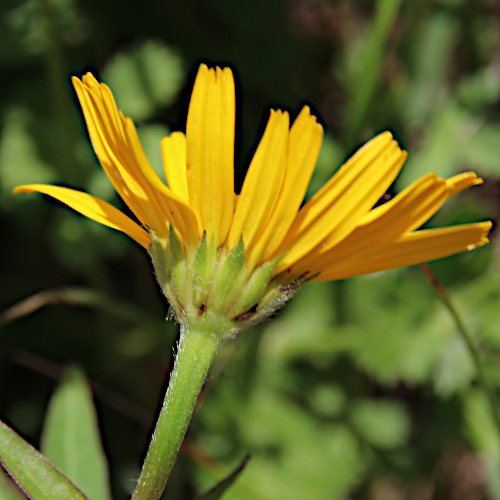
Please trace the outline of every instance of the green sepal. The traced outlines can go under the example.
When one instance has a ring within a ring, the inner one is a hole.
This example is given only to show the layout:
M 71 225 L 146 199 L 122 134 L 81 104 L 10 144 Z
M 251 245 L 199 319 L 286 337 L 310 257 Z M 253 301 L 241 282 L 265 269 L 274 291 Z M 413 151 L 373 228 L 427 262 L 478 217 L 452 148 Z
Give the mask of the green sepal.
M 222 311 L 226 309 L 234 289 L 237 288 L 245 277 L 244 269 L 245 253 L 245 249 L 242 237 L 239 242 L 228 254 L 219 267 L 215 276 L 211 294 L 209 307 L 213 307 L 218 310 Z
M 157 280 L 163 292 L 166 293 L 165 286 L 169 278 L 167 257 L 166 252 L 161 240 L 157 237 L 156 233 L 149 229 L 151 240 L 148 251 L 152 259 L 154 269 Z
M 181 242 L 178 237 L 174 228 L 171 224 L 169 227 L 169 252 L 171 260 L 170 264 L 175 264 L 175 263 L 185 259 L 185 253 L 184 248 Z
M 258 313 L 266 314 L 280 308 L 286 302 L 292 297 L 301 284 L 301 280 L 295 280 L 297 281 L 284 285 L 280 284 L 279 281 L 271 282 L 266 293 L 259 303 L 257 310 Z M 280 256 L 277 261 L 281 260 L 282 256 Z
M 284 303 L 290 298 L 291 294 L 284 293 L 283 289 L 277 285 L 274 287 L 270 287 L 259 303 L 257 310 L 257 312 L 264 312 L 270 309 L 276 309 L 277 305 Z
M 169 244 L 167 256 L 168 260 L 169 278 L 169 284 L 170 288 L 166 293 L 167 297 L 178 314 L 182 314 L 182 309 L 187 302 L 187 295 L 190 288 L 190 282 L 185 251 L 183 246 L 177 235 L 173 226 L 170 226 L 169 237 Z
M 212 281 L 217 260 L 217 250 L 214 238 L 208 239 L 205 232 L 194 254 L 191 270 L 193 279 L 193 305 L 197 308 L 204 306 L 206 309 L 208 297 L 211 287 L 211 281 Z
M 195 252 L 191 269 L 193 282 L 193 304 L 197 309 L 201 307 L 207 296 L 207 288 L 209 280 L 209 273 L 212 269 L 209 269 L 209 255 L 206 233 L 204 233 Z
M 255 270 L 253 272 L 249 279 L 240 292 L 239 297 L 230 311 L 230 315 L 234 318 L 250 310 L 253 306 L 257 305 L 266 292 L 273 273 L 281 257 L 279 257 L 273 261 L 267 262 Z

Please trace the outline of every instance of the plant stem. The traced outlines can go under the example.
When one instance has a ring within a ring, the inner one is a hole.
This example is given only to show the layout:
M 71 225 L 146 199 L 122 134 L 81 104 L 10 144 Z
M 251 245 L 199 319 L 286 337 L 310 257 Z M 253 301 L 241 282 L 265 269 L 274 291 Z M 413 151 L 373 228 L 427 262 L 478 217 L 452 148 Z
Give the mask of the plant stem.
M 495 388 L 489 381 L 486 375 L 485 369 L 480 351 L 471 334 L 466 327 L 461 317 L 453 304 L 447 291 L 431 270 L 427 264 L 422 264 L 421 267 L 426 277 L 437 293 L 444 304 L 451 314 L 454 320 L 460 334 L 465 343 L 474 363 L 476 369 L 478 381 L 487 395 L 491 408 L 493 417 L 498 431 L 500 432 L 500 411 L 499 402 L 495 392 Z
M 222 343 L 219 337 L 209 331 L 181 328 L 181 334 L 176 359 L 165 398 L 139 479 L 131 500 L 158 500 L 162 494 L 186 432 L 195 406 L 209 369 L 218 350 Z

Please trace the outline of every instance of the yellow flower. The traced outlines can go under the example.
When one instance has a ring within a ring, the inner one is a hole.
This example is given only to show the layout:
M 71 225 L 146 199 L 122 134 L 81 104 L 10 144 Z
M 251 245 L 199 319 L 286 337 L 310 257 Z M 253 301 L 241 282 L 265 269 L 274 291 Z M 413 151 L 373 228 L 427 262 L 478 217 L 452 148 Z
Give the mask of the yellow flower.
M 240 195 L 234 193 L 235 92 L 233 76 L 229 68 L 210 69 L 201 64 L 196 78 L 188 112 L 186 133 L 174 132 L 162 140 L 161 148 L 167 185 L 162 182 L 146 159 L 132 120 L 118 110 L 110 89 L 104 84 L 99 84 L 91 74 L 73 80 L 97 157 L 116 190 L 138 219 L 140 226 L 111 205 L 88 194 L 62 187 L 36 184 L 16 187 L 15 192 L 38 192 L 50 195 L 97 222 L 124 232 L 155 255 L 160 247 L 168 254 L 163 264 L 167 267 L 165 280 L 172 280 L 172 231 L 189 266 L 201 244 L 213 249 L 214 261 L 219 264 L 242 243 L 246 282 L 258 270 L 270 263 L 267 280 L 283 286 L 309 279 L 316 281 L 333 280 L 434 260 L 486 244 L 491 222 L 486 222 L 435 229 L 415 231 L 435 213 L 448 198 L 466 188 L 483 182 L 473 172 L 467 172 L 445 180 L 430 172 L 385 204 L 372 208 L 395 180 L 407 156 L 388 131 L 380 134 L 358 150 L 310 200 L 301 207 L 322 144 L 323 130 L 306 105 L 291 125 L 287 111 L 272 111 L 264 133 L 250 165 Z

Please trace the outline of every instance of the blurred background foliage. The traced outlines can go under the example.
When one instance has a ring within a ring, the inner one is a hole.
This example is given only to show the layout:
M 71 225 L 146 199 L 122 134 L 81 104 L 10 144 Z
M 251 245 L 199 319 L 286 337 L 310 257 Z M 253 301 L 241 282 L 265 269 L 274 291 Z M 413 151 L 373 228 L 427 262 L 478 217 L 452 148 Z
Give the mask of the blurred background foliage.
M 92 383 L 117 500 L 131 493 L 166 384 L 178 327 L 164 320 L 168 307 L 156 287 L 146 253 L 131 241 L 38 196 L 12 196 L 12 187 L 23 183 L 50 182 L 77 187 L 123 207 L 94 158 L 68 77 L 91 70 L 112 87 L 120 107 L 135 120 L 151 163 L 161 170 L 159 139 L 170 130 L 183 130 L 194 73 L 200 61 L 234 66 L 238 80 L 237 183 L 241 180 L 271 104 L 297 111 L 304 101 L 313 105 L 328 131 L 309 193 L 316 191 L 360 143 L 389 127 L 409 151 L 409 160 L 391 192 L 397 192 L 428 170 L 443 176 L 474 169 L 486 183 L 452 199 L 428 225 L 435 226 L 497 218 L 500 208 L 500 4 L 495 0 L 279 0 L 229 1 L 3 0 L 0 5 L 0 174 L 2 242 L 0 361 L 0 416 L 37 446 L 47 402 L 67 363 L 83 366 Z M 418 266 L 334 283 L 309 284 L 272 320 L 248 332 L 220 353 L 165 497 L 190 499 L 228 473 L 249 452 L 253 457 L 225 499 L 500 500 L 500 438 L 470 356 L 453 321 Z M 494 231 L 491 246 L 430 264 L 433 271 L 446 287 L 481 349 L 490 383 L 500 386 L 500 271 Z M 11 489 L 1 476 L 0 499 Z

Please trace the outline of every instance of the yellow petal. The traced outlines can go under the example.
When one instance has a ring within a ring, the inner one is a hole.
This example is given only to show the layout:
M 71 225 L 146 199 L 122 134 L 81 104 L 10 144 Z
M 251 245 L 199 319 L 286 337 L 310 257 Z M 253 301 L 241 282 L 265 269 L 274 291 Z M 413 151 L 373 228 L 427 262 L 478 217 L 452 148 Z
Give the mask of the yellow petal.
M 137 163 L 140 165 L 139 172 L 144 175 L 141 180 L 150 188 L 150 194 L 154 199 L 154 204 L 156 208 L 163 217 L 165 221 L 171 222 L 181 236 L 183 241 L 193 246 L 197 245 L 201 236 L 197 219 L 195 214 L 187 202 L 174 192 L 168 188 L 160 179 L 147 160 L 132 120 L 121 115 L 124 125 L 127 141 L 131 150 L 137 159 Z
M 119 150 L 119 141 L 123 142 L 124 134 L 121 122 L 114 107 L 105 107 L 99 85 L 91 75 L 87 73 L 84 77 L 82 82 L 76 78 L 72 79 L 76 91 L 82 108 L 93 147 L 100 162 L 108 177 L 119 194 L 142 223 L 159 232 L 161 225 L 159 221 L 153 221 L 157 216 L 151 212 L 151 203 L 148 203 L 148 196 L 143 188 L 125 166 Z
M 389 132 L 385 132 L 373 139 L 360 149 L 330 180 L 299 212 L 280 250 L 286 250 L 286 254 L 277 266 L 276 273 L 290 267 L 318 246 L 330 248 L 346 237 L 359 223 L 361 219 L 384 193 L 392 183 L 399 172 L 407 156 L 406 152 L 401 151 Z
M 62 202 L 83 215 L 104 225 L 125 233 L 145 248 L 148 249 L 151 239 L 147 232 L 123 213 L 110 204 L 86 193 L 63 187 L 48 185 L 32 184 L 34 185 L 27 185 L 19 186 L 14 189 L 14 193 L 27 192 L 25 193 L 36 192 L 48 195 Z
M 161 142 L 161 148 L 165 174 L 169 188 L 181 198 L 185 201 L 189 203 L 189 198 L 186 173 L 186 136 L 181 132 L 173 132 L 168 136 L 164 137 Z
M 271 110 L 270 117 L 264 133 L 250 165 L 242 187 L 228 239 L 228 248 L 234 248 L 242 236 L 247 253 L 253 248 L 258 236 L 264 229 L 279 196 L 285 173 L 289 128 L 289 115 L 285 112 Z M 256 261 L 248 262 L 250 268 L 254 267 Z
M 323 127 L 316 122 L 316 117 L 311 116 L 309 107 L 305 106 L 294 122 L 288 137 L 288 150 L 286 164 L 286 169 L 282 186 L 269 219 L 263 226 L 264 230 L 259 236 L 256 244 L 251 252 L 249 261 L 259 263 L 270 259 L 283 240 L 295 218 L 306 193 L 321 147 L 323 136 Z M 270 181 L 269 174 L 263 180 L 262 185 Z M 269 165 L 264 164 L 265 168 L 269 169 Z
M 311 252 L 293 266 L 294 275 L 298 276 L 308 271 L 313 275 L 334 262 L 340 263 L 365 250 L 374 251 L 379 247 L 397 239 L 402 235 L 418 228 L 432 216 L 443 204 L 449 197 L 466 188 L 481 183 L 474 173 L 468 172 L 446 180 L 439 178 L 434 174 L 430 173 L 416 181 L 391 200 L 372 210 L 363 217 L 359 225 L 347 237 L 332 248 L 321 248 Z
M 313 280 L 320 281 L 337 280 L 359 275 L 371 273 L 394 268 L 412 265 L 435 260 L 482 246 L 488 243 L 487 235 L 493 224 L 489 221 L 481 223 L 460 225 L 443 228 L 418 231 L 406 234 L 396 241 L 373 251 L 368 250 L 352 256 L 349 260 L 339 263 L 334 262 Z
M 447 184 L 450 196 L 455 194 L 471 186 L 475 185 L 479 185 L 483 183 L 483 181 L 481 178 L 477 178 L 477 175 L 473 172 L 466 172 L 455 176 L 447 180 Z
M 233 75 L 229 68 L 208 69 L 203 63 L 199 69 L 194 86 L 189 108 L 186 129 L 187 151 L 187 181 L 190 203 L 201 222 L 202 227 L 210 237 L 214 236 L 219 247 L 225 242 L 233 216 L 234 188 L 234 140 L 235 118 L 235 95 Z
M 121 197 L 144 225 L 151 228 L 158 234 L 166 234 L 168 230 L 168 222 L 172 223 L 185 241 L 190 237 L 199 232 L 195 214 L 183 200 L 172 192 L 163 184 L 147 161 L 132 120 L 123 116 L 118 110 L 111 91 L 105 84 L 99 84 L 92 75 L 88 74 L 83 77 L 83 82 L 73 77 L 73 82 L 82 107 L 93 146 L 103 168 Z

